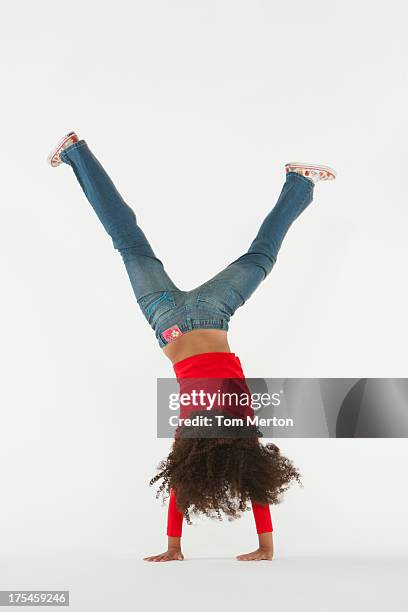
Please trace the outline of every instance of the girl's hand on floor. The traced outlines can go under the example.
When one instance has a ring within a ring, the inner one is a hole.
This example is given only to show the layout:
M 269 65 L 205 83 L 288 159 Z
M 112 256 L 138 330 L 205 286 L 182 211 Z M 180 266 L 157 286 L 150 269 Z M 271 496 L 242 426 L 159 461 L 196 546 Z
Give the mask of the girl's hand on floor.
M 150 562 L 176 561 L 183 561 L 184 557 L 180 549 L 176 550 L 168 549 L 167 551 L 158 555 L 146 557 L 143 560 Z
M 239 555 L 235 558 L 240 561 L 256 561 L 265 560 L 272 561 L 273 555 L 273 549 L 267 549 L 259 548 L 252 552 L 245 554 Z

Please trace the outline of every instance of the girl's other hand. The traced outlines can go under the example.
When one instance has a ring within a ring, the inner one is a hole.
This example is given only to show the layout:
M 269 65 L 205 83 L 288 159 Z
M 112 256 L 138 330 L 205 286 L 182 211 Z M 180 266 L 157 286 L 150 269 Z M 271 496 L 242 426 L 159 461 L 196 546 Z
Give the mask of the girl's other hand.
M 181 561 L 185 559 L 180 549 L 169 549 L 165 552 L 157 555 L 151 556 L 144 558 L 145 561 L 153 562 L 174 561 Z

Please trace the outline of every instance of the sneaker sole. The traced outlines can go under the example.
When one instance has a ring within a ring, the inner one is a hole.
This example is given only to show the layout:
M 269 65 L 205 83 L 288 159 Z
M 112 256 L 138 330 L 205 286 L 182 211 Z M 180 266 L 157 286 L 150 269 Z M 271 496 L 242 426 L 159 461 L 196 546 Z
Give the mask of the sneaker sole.
M 333 168 L 323 165 L 312 164 L 297 162 L 292 162 L 294 163 L 289 163 L 285 164 L 285 168 L 289 167 L 310 169 L 315 170 L 322 170 L 327 172 L 333 176 L 335 179 L 337 175 L 335 170 Z
M 56 167 L 62 163 L 60 159 L 59 155 L 65 144 L 70 138 L 75 138 L 74 142 L 78 142 L 79 138 L 73 131 L 67 134 L 63 137 L 60 140 L 48 156 L 47 161 L 51 166 Z

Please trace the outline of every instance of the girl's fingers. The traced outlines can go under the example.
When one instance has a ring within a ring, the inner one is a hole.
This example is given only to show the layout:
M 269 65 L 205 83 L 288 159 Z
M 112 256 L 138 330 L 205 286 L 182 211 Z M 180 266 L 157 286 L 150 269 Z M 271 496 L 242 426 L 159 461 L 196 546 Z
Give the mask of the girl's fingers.
M 166 561 L 179 560 L 179 561 L 184 560 L 184 556 L 180 553 L 175 556 L 171 555 L 167 553 L 163 553 L 163 554 L 152 556 L 146 557 L 142 559 L 149 562 L 162 562 Z

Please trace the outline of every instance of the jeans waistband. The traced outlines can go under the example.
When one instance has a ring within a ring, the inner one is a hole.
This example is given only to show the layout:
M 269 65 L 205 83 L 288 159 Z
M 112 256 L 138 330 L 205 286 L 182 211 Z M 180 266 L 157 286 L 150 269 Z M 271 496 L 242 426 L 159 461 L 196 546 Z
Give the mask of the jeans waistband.
M 182 321 L 175 323 L 181 332 L 183 334 L 196 329 L 217 329 L 224 330 L 228 331 L 229 327 L 228 319 L 203 319 L 187 318 Z M 165 346 L 170 343 L 162 337 L 162 333 L 166 331 L 165 327 L 160 326 L 156 331 L 156 335 L 159 342 L 160 347 Z

